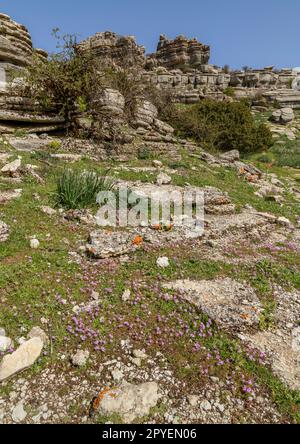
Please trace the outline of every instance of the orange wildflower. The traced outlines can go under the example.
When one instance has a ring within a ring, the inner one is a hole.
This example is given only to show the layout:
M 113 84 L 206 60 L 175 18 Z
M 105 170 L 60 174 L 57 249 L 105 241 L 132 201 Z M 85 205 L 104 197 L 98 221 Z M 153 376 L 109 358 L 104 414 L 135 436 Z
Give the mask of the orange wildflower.
M 141 245 L 143 242 L 143 238 L 139 235 L 135 237 L 133 241 L 133 245 Z

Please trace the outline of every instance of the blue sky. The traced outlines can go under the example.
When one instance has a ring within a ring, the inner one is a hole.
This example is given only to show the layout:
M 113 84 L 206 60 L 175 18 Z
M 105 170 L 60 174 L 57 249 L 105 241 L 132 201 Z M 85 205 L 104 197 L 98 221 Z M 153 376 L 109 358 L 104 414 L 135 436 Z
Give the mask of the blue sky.
M 235 68 L 243 66 L 261 67 L 274 64 L 278 67 L 300 66 L 299 36 L 300 0 L 151 0 L 146 2 L 141 0 L 12 0 L 0 0 L 0 11 L 10 15 L 17 21 L 27 26 L 31 32 L 35 46 L 51 51 L 55 50 L 55 43 L 51 35 L 51 30 L 56 27 L 60 28 L 62 33 L 76 33 L 81 39 L 100 31 L 111 30 L 124 35 L 135 35 L 139 43 L 144 45 L 149 53 L 154 51 L 160 34 L 163 33 L 172 38 L 179 34 L 184 34 L 190 37 L 196 37 L 204 43 L 211 45 L 211 62 L 222 66 L 226 63 Z

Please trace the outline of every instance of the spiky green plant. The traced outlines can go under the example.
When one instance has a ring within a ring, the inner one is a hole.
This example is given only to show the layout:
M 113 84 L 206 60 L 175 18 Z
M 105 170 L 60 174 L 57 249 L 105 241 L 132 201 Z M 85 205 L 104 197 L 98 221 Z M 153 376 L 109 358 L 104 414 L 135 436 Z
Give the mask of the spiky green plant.
M 73 209 L 82 209 L 96 204 L 96 198 L 98 193 L 102 191 L 111 191 L 113 187 L 113 181 L 108 178 L 107 173 L 105 175 L 101 176 L 95 172 L 91 171 L 78 171 L 70 169 L 65 169 L 57 181 L 57 189 L 55 194 L 57 206 L 58 205 L 68 210 Z

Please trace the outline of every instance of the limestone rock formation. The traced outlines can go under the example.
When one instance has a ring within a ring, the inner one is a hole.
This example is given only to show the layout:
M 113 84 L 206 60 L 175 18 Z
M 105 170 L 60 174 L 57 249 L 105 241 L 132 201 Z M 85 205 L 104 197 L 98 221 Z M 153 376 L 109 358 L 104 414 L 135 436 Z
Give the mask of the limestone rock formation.
M 8 16 L 4 14 L 0 14 L 0 58 L 1 62 L 11 63 L 11 64 L 19 66 L 25 66 L 30 64 L 30 59 L 33 52 L 33 48 L 32 44 L 31 37 L 26 27 L 15 22 Z
M 167 39 L 166 35 L 161 35 L 156 54 L 150 55 L 149 59 L 149 63 L 153 63 L 159 66 L 165 67 L 169 69 L 182 68 L 198 68 L 202 65 L 206 65 L 208 63 L 210 55 L 210 47 L 199 42 L 195 39 L 190 40 L 181 35 L 172 40 Z
M 94 103 L 94 105 L 98 110 L 101 114 L 109 116 L 118 117 L 122 117 L 124 113 L 125 104 L 125 100 L 122 94 L 118 91 L 113 89 L 108 88 L 103 90 L 100 97 Z
M 274 111 L 270 119 L 276 123 L 286 124 L 293 121 L 295 117 L 294 113 L 292 108 L 284 108 Z
M 4 14 L 0 14 L 0 131 L 6 133 L 11 133 L 19 129 L 26 132 L 39 132 L 41 133 L 62 128 L 64 123 L 63 119 L 55 113 L 55 110 L 49 110 L 47 113 L 43 112 L 39 104 L 34 102 L 31 97 L 20 96 L 16 87 L 22 83 L 22 74 L 25 68 L 30 65 L 34 54 L 43 59 L 47 59 L 47 53 L 40 49 L 35 50 L 33 47 L 31 37 L 26 27 L 13 21 L 10 17 Z M 19 78 L 13 81 L 16 74 Z
M 88 39 L 81 42 L 78 46 L 78 50 L 84 52 L 89 51 L 96 57 L 100 59 L 102 63 L 105 63 L 128 67 L 136 66 L 143 67 L 145 63 L 145 47 L 137 45 L 135 37 L 131 36 L 120 36 L 112 32 L 108 31 L 98 33 Z

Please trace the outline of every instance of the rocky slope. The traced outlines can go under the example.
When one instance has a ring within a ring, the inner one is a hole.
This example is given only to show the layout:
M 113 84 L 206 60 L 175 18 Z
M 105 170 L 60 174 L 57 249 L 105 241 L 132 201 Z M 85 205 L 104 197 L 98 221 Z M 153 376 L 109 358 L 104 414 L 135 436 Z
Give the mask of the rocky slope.
M 163 423 L 173 424 L 264 423 L 299 423 L 300 363 L 300 249 L 299 166 L 266 161 L 260 157 L 243 158 L 237 150 L 218 155 L 209 153 L 195 143 L 176 136 L 172 127 L 158 119 L 158 111 L 152 103 L 142 100 L 123 136 L 123 142 L 109 149 L 105 143 L 50 134 L 52 129 L 63 122 L 38 112 L 32 119 L 30 98 L 16 98 L 5 90 L 0 97 L 0 352 L 0 423 Z M 180 218 L 158 219 L 154 225 L 142 222 L 133 227 L 102 227 L 98 225 L 96 205 L 68 210 L 57 203 L 57 180 L 68 169 L 109 175 L 114 190 L 129 188 L 138 199 L 151 197 L 152 201 L 162 201 L 173 192 L 179 199 L 187 193 L 193 204 L 195 193 L 202 193 L 204 201 L 204 221 L 194 214 L 183 223 Z M 92 48 L 95 57 L 111 58 L 117 64 L 126 46 L 132 63 L 144 65 L 142 74 L 160 87 L 169 84 L 187 94 L 203 94 L 200 85 L 210 85 L 210 93 L 223 93 L 234 77 L 208 65 L 209 47 L 180 37 L 173 42 L 162 37 L 157 54 L 148 58 L 132 38 L 121 38 L 111 33 L 102 33 L 82 44 L 81 49 Z M 296 109 L 261 109 L 258 105 L 253 111 L 257 120 L 267 122 L 276 139 L 274 150 L 260 156 L 292 151 L 297 155 L 300 137 L 300 116 Z M 1 69 L 8 64 L 23 70 L 33 49 L 27 30 L 1 14 L 7 48 L 12 44 L 14 48 L 9 59 L 5 52 L 4 40 L 0 39 Z M 236 90 L 255 91 L 264 85 L 275 94 L 283 91 L 294 74 L 287 73 L 287 80 L 268 69 L 250 79 L 242 74 Z M 98 106 L 123 127 L 125 98 L 120 92 L 109 88 L 99 98 Z M 185 73 L 177 68 L 182 64 L 193 71 Z M 25 131 L 19 134 L 19 121 Z

